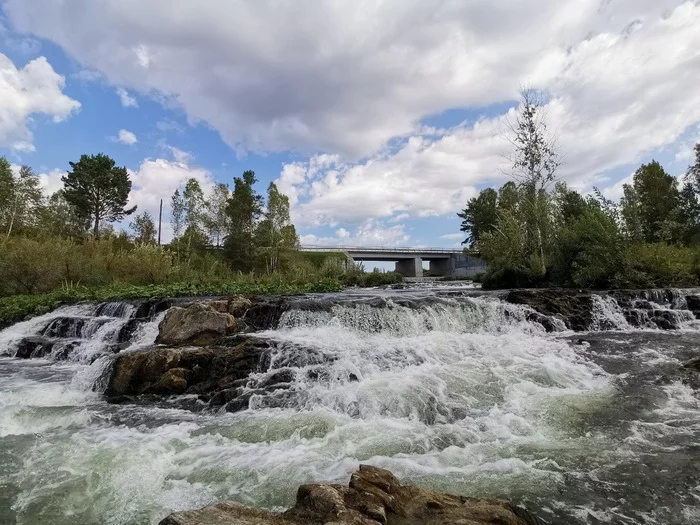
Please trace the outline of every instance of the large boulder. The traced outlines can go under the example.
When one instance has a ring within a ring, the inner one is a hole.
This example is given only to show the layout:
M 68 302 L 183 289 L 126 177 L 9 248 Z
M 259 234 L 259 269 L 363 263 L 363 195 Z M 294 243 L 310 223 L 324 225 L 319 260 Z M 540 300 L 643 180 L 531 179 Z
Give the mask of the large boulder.
M 240 329 L 242 325 L 233 313 L 244 313 L 245 311 L 242 301 L 235 303 L 231 301 L 220 300 L 222 301 L 198 302 L 186 307 L 173 307 L 169 309 L 159 327 L 159 334 L 155 343 L 177 346 L 185 345 L 204 346 L 213 343 L 221 337 L 234 333 Z
M 201 395 L 204 400 L 216 399 L 215 404 L 223 404 L 235 398 L 242 393 L 241 388 L 251 373 L 264 371 L 267 361 L 262 357 L 267 348 L 266 343 L 256 340 L 243 338 L 230 347 L 185 348 L 164 348 L 119 354 L 116 358 L 105 394 L 113 401 L 122 400 L 125 396 L 191 394 Z
M 451 495 L 402 484 L 390 471 L 362 464 L 359 470 L 353 474 L 348 487 L 335 484 L 307 484 L 299 487 L 295 506 L 283 513 L 274 512 L 253 508 L 233 502 L 225 502 L 198 510 L 174 513 L 163 520 L 159 525 L 303 525 L 313 524 L 354 525 L 532 525 L 540 522 L 525 510 L 502 500 L 468 497 Z

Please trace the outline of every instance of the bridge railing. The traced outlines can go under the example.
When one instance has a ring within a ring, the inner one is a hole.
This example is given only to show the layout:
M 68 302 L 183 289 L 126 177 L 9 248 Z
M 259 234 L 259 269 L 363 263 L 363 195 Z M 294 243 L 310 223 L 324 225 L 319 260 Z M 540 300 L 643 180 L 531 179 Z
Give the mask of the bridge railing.
M 305 245 L 298 248 L 302 251 L 322 251 L 353 252 L 378 253 L 389 253 L 393 252 L 410 253 L 424 253 L 447 254 L 459 254 L 466 252 L 463 250 L 457 249 L 435 248 L 398 247 L 381 247 L 375 246 L 371 247 L 363 246 L 327 246 Z M 471 253 L 471 250 L 467 250 L 466 253 Z

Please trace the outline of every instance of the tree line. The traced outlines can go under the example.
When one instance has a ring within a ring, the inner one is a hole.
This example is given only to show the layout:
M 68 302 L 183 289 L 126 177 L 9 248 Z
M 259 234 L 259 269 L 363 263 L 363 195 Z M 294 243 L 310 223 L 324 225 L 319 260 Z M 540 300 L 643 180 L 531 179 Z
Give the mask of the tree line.
M 6 157 L 0 157 L 0 230 L 7 241 L 11 236 L 56 237 L 78 240 L 120 237 L 123 245 L 132 244 L 154 245 L 159 232 L 153 216 L 147 211 L 136 214 L 136 206 L 127 207 L 132 184 L 128 171 L 105 154 L 81 155 L 77 162 L 69 162 L 71 169 L 62 178 L 63 188 L 50 195 L 43 194 L 39 178 L 28 165 L 23 166 L 15 173 Z M 226 183 L 217 183 L 210 195 L 206 195 L 198 181 L 191 177 L 181 190 L 177 189 L 170 199 L 170 221 L 174 237 L 169 245 L 179 260 L 185 260 L 217 247 L 232 269 L 245 272 L 256 271 L 272 272 L 277 270 L 282 252 L 296 249 L 298 245 L 296 230 L 290 219 L 289 199 L 272 183 L 268 186 L 267 199 L 256 193 L 254 186 L 257 182 L 254 171 L 245 171 L 241 177 L 235 177 L 232 191 Z M 115 233 L 112 224 L 129 216 L 133 217 L 129 225 L 134 234 Z
M 555 141 L 548 131 L 542 105 L 536 93 L 525 90 L 516 121 L 509 126 L 512 149 L 510 180 L 497 189 L 487 188 L 471 199 L 458 215 L 462 219 L 461 230 L 467 234 L 463 244 L 478 251 L 489 264 L 489 270 L 483 277 L 485 287 L 556 286 L 606 288 L 610 287 L 687 286 L 699 284 L 700 275 L 700 143 L 695 146 L 695 160 L 682 178 L 671 176 L 657 160 L 641 165 L 634 174 L 631 183 L 623 185 L 623 197 L 616 203 L 597 189 L 585 197 L 556 178 L 560 163 Z

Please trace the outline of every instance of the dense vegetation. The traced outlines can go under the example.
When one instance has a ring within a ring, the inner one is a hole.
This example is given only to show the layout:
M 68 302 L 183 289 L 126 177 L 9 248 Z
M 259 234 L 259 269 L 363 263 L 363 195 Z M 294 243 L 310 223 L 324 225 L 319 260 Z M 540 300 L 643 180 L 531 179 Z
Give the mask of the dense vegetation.
M 233 191 L 227 184 L 218 184 L 207 195 L 196 179 L 190 179 L 170 200 L 170 225 L 175 237 L 166 245 L 160 245 L 158 228 L 153 217 L 147 211 L 137 215 L 135 207 L 127 208 L 131 185 L 128 172 L 107 156 L 100 154 L 92 156 L 83 155 L 63 178 L 64 188 L 50 196 L 43 195 L 39 179 L 27 165 L 15 170 L 4 157 L 0 160 L 0 322 L 19 320 L 27 315 L 41 313 L 66 302 L 177 295 L 216 295 L 232 293 L 298 293 L 339 290 L 345 285 L 369 286 L 395 282 L 401 278 L 397 274 L 377 272 L 367 273 L 351 263 L 343 252 L 309 253 L 298 251 L 298 238 L 290 217 L 288 198 L 270 183 L 265 199 L 255 191 L 256 175 L 249 170 L 234 179 Z M 115 230 L 111 224 L 131 215 L 130 232 Z
M 529 92 L 525 94 L 518 121 L 512 127 L 515 152 L 512 159 L 513 179 L 496 190 L 488 187 L 471 200 L 459 215 L 463 220 L 461 229 L 468 234 L 464 244 L 479 251 L 489 263 L 489 270 L 483 277 L 483 285 L 487 288 L 548 286 L 608 288 L 614 287 L 694 286 L 700 283 L 700 144 L 695 146 L 696 160 L 682 179 L 669 175 L 656 160 L 641 166 L 635 173 L 631 184 L 624 184 L 624 197 L 617 203 L 607 199 L 599 190 L 585 197 L 555 179 L 559 162 L 537 102 Z

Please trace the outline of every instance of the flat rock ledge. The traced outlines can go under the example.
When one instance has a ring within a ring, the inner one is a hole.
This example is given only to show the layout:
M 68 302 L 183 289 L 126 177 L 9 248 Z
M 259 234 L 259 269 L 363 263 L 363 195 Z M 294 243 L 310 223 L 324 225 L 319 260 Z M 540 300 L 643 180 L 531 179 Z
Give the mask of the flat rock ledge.
M 224 502 L 198 510 L 173 513 L 162 521 L 159 525 L 488 525 L 534 525 L 542 523 L 525 510 L 502 500 L 463 497 L 441 493 L 403 484 L 388 470 L 362 464 L 358 471 L 353 474 L 348 487 L 335 484 L 307 484 L 299 487 L 294 507 L 282 513 L 253 508 L 234 502 Z

